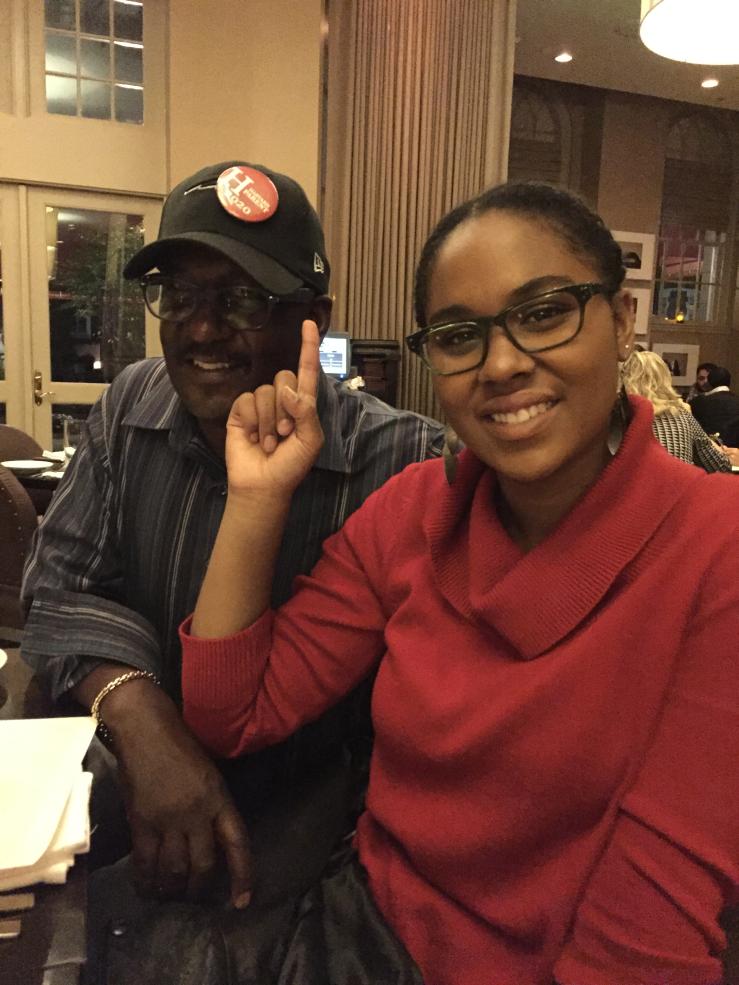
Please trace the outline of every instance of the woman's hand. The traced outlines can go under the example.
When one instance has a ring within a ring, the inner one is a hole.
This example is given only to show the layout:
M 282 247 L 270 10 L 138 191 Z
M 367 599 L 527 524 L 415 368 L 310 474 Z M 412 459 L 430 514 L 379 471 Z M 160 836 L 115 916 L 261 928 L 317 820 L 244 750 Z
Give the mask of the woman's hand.
M 320 339 L 316 323 L 307 319 L 302 325 L 302 343 L 297 381 L 292 371 L 282 371 L 275 376 L 274 384 L 261 386 L 253 393 L 243 393 L 234 403 L 227 424 L 226 455 L 228 474 L 229 496 L 238 498 L 289 497 L 311 468 L 323 444 L 324 438 L 316 410 L 316 395 L 320 365 L 319 356 Z
M 323 435 L 317 415 L 315 398 L 319 371 L 319 335 L 315 322 L 305 321 L 302 328 L 302 344 L 297 382 L 292 373 L 280 372 L 273 386 L 262 386 L 254 393 L 242 394 L 234 404 L 227 425 L 226 453 L 229 489 L 225 510 L 193 617 L 191 632 L 195 637 L 216 638 L 231 635 L 252 624 L 268 607 L 274 569 L 293 492 L 310 469 L 323 444 Z

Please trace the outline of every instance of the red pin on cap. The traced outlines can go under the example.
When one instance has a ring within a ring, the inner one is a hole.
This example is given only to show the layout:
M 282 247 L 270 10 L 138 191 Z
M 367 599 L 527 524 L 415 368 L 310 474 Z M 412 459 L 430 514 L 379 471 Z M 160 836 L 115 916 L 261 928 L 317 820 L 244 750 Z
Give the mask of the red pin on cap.
M 260 171 L 246 167 L 233 166 L 223 171 L 219 176 L 216 187 L 218 199 L 226 211 L 233 216 L 247 222 L 258 222 L 266 220 L 274 213 L 278 205 L 279 197 L 276 187 L 268 177 Z

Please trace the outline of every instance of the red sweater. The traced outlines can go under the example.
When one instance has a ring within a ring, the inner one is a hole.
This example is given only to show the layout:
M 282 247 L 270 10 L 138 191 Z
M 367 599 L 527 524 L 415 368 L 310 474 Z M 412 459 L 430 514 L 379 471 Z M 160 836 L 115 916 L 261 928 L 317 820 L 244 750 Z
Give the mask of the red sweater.
M 441 461 L 410 466 L 371 497 L 327 543 L 312 576 L 297 579 L 294 599 L 241 634 L 213 642 L 182 636 L 185 719 L 213 750 L 231 756 L 275 742 L 327 709 L 379 664 L 372 705 L 376 737 L 366 809 L 355 839 L 379 907 L 418 962 L 427 985 L 523 985 L 556 979 L 564 985 L 706 985 L 720 980 L 724 938 L 716 917 L 724 902 L 736 902 L 739 883 L 739 478 L 707 474 L 668 455 L 651 434 L 651 406 L 632 397 L 636 413 L 618 452 L 577 506 L 539 546 L 525 555 L 501 528 L 493 504 L 495 475 L 465 451 L 452 488 L 446 485 Z

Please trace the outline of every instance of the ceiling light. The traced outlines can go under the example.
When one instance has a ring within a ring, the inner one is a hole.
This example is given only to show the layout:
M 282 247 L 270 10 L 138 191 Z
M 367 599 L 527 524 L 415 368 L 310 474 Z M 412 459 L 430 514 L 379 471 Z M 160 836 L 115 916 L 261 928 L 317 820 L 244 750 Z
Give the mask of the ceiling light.
M 701 83 L 702 87 L 708 89 L 717 87 L 719 85 L 719 81 L 714 78 L 708 78 Z
M 646 47 L 657 54 L 673 60 L 703 65 L 739 64 L 739 4 L 734 0 L 642 0 L 640 36 Z
M 562 63 L 566 63 L 572 61 L 573 56 L 567 52 L 563 52 L 556 56 L 555 57 L 555 61 Z

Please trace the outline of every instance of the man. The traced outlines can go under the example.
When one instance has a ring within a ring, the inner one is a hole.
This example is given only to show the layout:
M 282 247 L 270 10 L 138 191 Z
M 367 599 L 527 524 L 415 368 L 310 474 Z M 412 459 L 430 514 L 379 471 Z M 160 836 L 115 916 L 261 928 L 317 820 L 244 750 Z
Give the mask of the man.
M 313 319 L 324 334 L 330 322 L 329 270 L 320 223 L 301 188 L 293 180 L 257 165 L 228 161 L 200 171 L 177 186 L 165 202 L 158 239 L 131 258 L 124 275 L 141 279 L 148 309 L 161 320 L 162 359 L 149 359 L 123 370 L 90 412 L 87 432 L 40 527 L 27 565 L 24 592 L 28 616 L 22 647 L 23 658 L 48 681 L 54 698 L 69 694 L 89 709 L 96 699 L 118 763 L 133 843 L 132 870 L 140 892 L 164 898 L 196 894 L 213 865 L 217 845 L 226 853 L 236 905 L 248 902 L 248 854 L 243 823 L 223 776 L 182 722 L 179 709 L 180 649 L 177 628 L 194 606 L 223 511 L 226 487 L 225 422 L 236 396 L 271 383 L 279 370 L 297 370 L 303 319 Z M 294 497 L 276 573 L 272 603 L 279 606 L 289 597 L 294 576 L 311 570 L 324 542 L 372 491 L 409 463 L 440 453 L 444 434 L 436 422 L 390 408 L 366 394 L 351 392 L 322 375 L 317 403 L 326 440 L 315 466 Z M 294 868 L 319 872 L 343 821 L 349 791 L 344 741 L 358 712 L 350 701 L 285 743 L 226 768 L 241 811 L 256 828 L 255 892 L 294 882 Z M 280 825 L 297 817 L 306 819 L 299 836 L 280 840 Z M 125 678 L 133 669 L 153 675 Z
M 711 370 L 719 369 L 716 364 L 710 363 L 703 363 L 698 366 L 696 373 L 696 379 L 694 383 L 691 387 L 686 397 L 687 402 L 691 403 L 695 396 L 710 389 L 710 385 L 708 381 L 708 375 Z
M 730 444 L 730 437 L 735 436 L 729 433 L 733 424 L 739 419 L 739 397 L 730 392 L 731 376 L 728 370 L 722 367 L 715 366 L 707 372 L 707 389 L 695 397 L 690 404 L 695 417 L 706 432 L 710 435 L 719 434 L 722 442 L 726 445 Z

